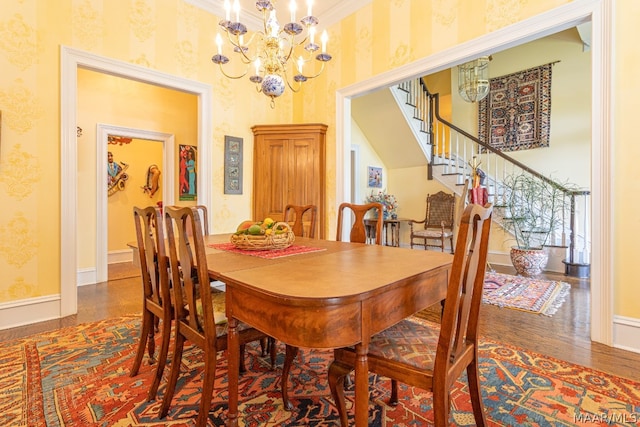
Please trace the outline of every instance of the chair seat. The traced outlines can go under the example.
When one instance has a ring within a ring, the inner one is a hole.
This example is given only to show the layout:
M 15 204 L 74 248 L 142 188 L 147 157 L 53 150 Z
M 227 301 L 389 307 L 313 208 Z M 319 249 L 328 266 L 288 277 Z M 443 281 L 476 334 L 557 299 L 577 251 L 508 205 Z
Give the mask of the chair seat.
M 408 318 L 372 337 L 369 346 L 368 357 L 373 358 L 380 358 L 402 363 L 421 370 L 433 370 L 440 330 L 439 325 L 431 324 L 415 318 Z M 355 351 L 354 347 L 350 347 L 350 351 Z
M 449 231 L 445 231 L 444 233 L 440 230 L 434 230 L 428 229 L 430 230 L 422 230 L 414 231 L 412 234 L 413 237 L 439 238 L 448 238 L 453 236 L 453 232 Z

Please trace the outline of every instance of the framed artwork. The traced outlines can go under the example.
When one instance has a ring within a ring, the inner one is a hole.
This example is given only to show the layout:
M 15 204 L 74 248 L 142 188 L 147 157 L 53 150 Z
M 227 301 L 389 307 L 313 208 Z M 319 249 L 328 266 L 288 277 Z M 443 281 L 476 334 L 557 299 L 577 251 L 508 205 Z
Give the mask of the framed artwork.
M 197 199 L 197 173 L 196 169 L 197 161 L 197 146 L 185 145 L 179 144 L 179 201 L 193 201 Z
M 382 168 L 369 166 L 368 169 L 368 187 L 377 188 L 382 188 Z
M 224 163 L 224 194 L 242 194 L 242 188 L 243 184 L 242 180 L 243 176 L 243 139 L 236 137 L 226 135 L 225 138 Z

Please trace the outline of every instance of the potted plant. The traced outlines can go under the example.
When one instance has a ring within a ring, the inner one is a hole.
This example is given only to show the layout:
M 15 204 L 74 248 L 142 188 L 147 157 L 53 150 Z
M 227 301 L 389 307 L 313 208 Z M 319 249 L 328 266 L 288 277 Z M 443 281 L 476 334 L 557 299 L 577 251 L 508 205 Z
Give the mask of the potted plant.
M 503 194 L 504 210 L 503 227 L 515 237 L 516 245 L 512 247 L 510 252 L 511 260 L 518 274 L 525 276 L 538 276 L 544 269 L 548 261 L 548 253 L 543 247 L 549 243 L 551 235 L 562 226 L 565 191 L 563 187 L 524 172 L 507 176 L 503 180 Z

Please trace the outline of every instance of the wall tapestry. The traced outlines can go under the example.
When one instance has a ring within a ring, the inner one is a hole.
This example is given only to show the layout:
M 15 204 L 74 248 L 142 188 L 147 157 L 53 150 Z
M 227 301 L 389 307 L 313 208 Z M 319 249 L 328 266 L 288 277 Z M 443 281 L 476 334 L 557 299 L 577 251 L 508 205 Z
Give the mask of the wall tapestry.
M 227 135 L 225 136 L 224 165 L 224 194 L 242 194 L 243 176 L 243 172 L 242 168 L 243 164 L 243 140 L 244 139 Z
M 541 66 L 503 76 L 490 79 L 490 90 L 488 96 L 479 102 L 479 139 L 501 151 L 517 151 L 549 146 L 551 99 L 551 80 L 553 62 Z
M 197 199 L 197 190 L 196 186 L 197 180 L 196 168 L 197 162 L 197 146 L 185 145 L 179 144 L 179 201 L 192 201 Z

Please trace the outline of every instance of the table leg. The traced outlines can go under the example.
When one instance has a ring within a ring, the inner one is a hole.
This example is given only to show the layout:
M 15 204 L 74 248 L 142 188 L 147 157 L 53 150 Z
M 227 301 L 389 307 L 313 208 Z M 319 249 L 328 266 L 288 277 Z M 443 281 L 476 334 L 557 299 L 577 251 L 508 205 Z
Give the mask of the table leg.
M 228 417 L 226 425 L 228 427 L 238 427 L 238 394 L 239 372 L 240 351 L 239 336 L 237 330 L 238 321 L 230 316 L 228 323 L 228 346 L 228 390 L 229 396 L 228 411 L 227 415 Z
M 368 427 L 369 391 L 368 384 L 368 358 L 367 360 L 368 347 L 358 343 L 355 348 L 356 352 L 355 375 L 355 427 Z

